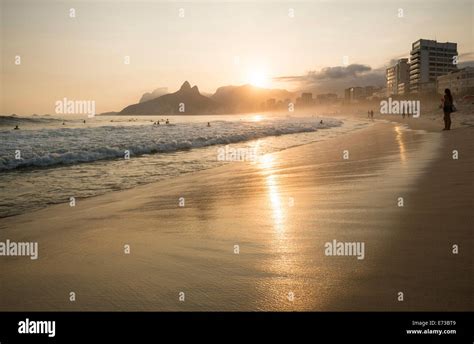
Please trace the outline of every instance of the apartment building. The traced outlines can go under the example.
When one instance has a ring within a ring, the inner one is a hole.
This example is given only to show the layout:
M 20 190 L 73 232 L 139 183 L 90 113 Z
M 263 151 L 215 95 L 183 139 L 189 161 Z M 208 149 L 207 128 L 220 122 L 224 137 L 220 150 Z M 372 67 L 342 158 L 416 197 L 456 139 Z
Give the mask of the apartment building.
M 413 43 L 410 55 L 409 82 L 410 86 L 409 88 L 411 93 L 424 93 L 436 91 L 436 81 L 438 77 L 457 70 L 456 62 L 454 57 L 458 55 L 457 48 L 457 44 L 449 42 L 441 43 L 434 40 L 420 39 Z
M 409 83 L 410 70 L 410 66 L 407 58 L 403 58 L 398 60 L 397 64 L 393 66 L 386 69 L 386 82 L 387 96 L 395 95 L 399 94 L 400 84 L 408 85 Z M 405 90 L 403 86 L 401 95 L 405 93 Z

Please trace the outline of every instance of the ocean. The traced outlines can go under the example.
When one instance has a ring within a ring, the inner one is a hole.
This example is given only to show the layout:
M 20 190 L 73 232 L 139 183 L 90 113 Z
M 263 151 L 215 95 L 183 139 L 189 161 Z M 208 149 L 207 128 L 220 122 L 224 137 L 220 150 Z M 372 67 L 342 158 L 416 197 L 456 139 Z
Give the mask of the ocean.
M 78 199 L 100 195 L 108 192 L 122 190 L 225 164 L 233 161 L 218 159 L 219 148 L 252 150 L 258 159 L 266 154 L 332 137 L 366 126 L 368 122 L 346 119 L 315 116 L 310 114 L 290 116 L 266 114 L 253 114 L 209 116 L 169 116 L 170 124 L 155 125 L 157 121 L 167 119 L 153 116 L 132 117 L 114 116 L 98 116 L 91 118 L 72 116 L 65 119 L 54 116 L 0 116 L 0 191 L 2 195 L 0 202 L 0 217 L 11 216 L 40 209 L 49 205 L 70 201 L 70 197 Z M 20 130 L 12 130 L 17 124 Z

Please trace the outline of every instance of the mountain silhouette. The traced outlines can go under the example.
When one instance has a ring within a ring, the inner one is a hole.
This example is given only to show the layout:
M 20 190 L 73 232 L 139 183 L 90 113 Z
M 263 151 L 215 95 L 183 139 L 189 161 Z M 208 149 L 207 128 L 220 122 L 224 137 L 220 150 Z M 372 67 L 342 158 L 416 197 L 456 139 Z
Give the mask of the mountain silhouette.
M 151 92 L 146 92 L 148 93 L 143 94 L 139 101 L 139 103 L 142 103 L 151 100 L 155 99 L 163 95 L 168 93 L 168 88 L 166 87 L 159 87 L 161 88 L 157 88 Z
M 118 113 L 118 115 L 177 115 L 181 114 L 186 115 L 250 112 L 262 110 L 262 106 L 268 99 L 282 100 L 293 99 L 295 95 L 287 90 L 277 89 L 267 89 L 256 87 L 251 85 L 233 86 L 226 86 L 218 88 L 212 96 L 208 97 L 201 94 L 197 86 L 192 87 L 188 81 L 185 81 L 177 92 L 163 95 L 153 99 L 128 106 Z
M 209 114 L 215 113 L 219 106 L 216 102 L 209 98 L 201 95 L 197 86 L 192 87 L 188 81 L 185 81 L 177 92 L 166 94 L 154 99 L 140 103 L 130 105 L 124 108 L 118 115 L 177 115 L 181 114 L 186 115 Z

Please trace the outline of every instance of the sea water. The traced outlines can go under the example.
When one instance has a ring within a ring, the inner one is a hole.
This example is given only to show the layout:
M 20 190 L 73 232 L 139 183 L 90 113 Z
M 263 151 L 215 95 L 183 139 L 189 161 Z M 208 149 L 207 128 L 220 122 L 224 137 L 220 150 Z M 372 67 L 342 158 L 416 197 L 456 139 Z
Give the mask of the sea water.
M 139 117 L 105 116 L 86 118 L 79 116 L 64 119 L 52 116 L 32 116 L 26 117 L 0 116 L 0 194 L 0 218 L 36 210 L 50 205 L 69 201 L 71 197 L 84 198 L 124 189 L 218 166 L 230 162 L 218 158 L 218 153 L 224 146 L 239 149 L 252 149 L 258 158 L 266 154 L 335 136 L 368 125 L 358 121 L 315 116 L 310 114 L 294 116 L 263 114 L 203 116 L 171 116 L 169 125 L 155 122 L 166 118 L 146 116 Z M 21 130 L 12 130 L 17 124 Z

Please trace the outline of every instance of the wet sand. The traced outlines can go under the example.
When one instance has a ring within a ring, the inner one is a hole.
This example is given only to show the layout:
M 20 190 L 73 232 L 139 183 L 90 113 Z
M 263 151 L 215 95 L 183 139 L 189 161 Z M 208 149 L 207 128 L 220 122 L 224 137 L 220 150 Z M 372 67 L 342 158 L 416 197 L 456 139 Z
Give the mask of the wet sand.
M 370 127 L 327 140 L 265 156 L 259 163 L 237 163 L 123 191 L 79 201 L 74 208 L 67 202 L 35 212 L 0 220 L 0 240 L 39 241 L 39 260 L 33 261 L 26 257 L 0 257 L 0 310 L 292 310 L 473 310 L 472 219 L 472 182 L 474 143 L 473 128 L 461 128 L 446 133 L 413 131 L 393 123 L 377 123 Z M 326 256 L 324 244 L 333 240 L 365 243 L 365 257 L 361 261 L 354 256 Z M 452 149 L 459 150 L 459 160 L 452 160 Z M 452 254 L 452 244 L 459 244 L 459 254 Z M 71 303 L 68 296 L 71 291 L 76 293 L 76 301 Z M 398 197 L 404 197 L 404 207 L 398 207 Z M 397 301 L 399 291 L 404 292 L 404 301 Z M 343 159 L 343 150 L 349 150 L 349 159 Z M 130 245 L 130 254 L 124 254 L 124 245 Z M 179 206 L 179 197 L 184 197 L 184 207 Z M 185 301 L 178 300 L 184 291 Z

